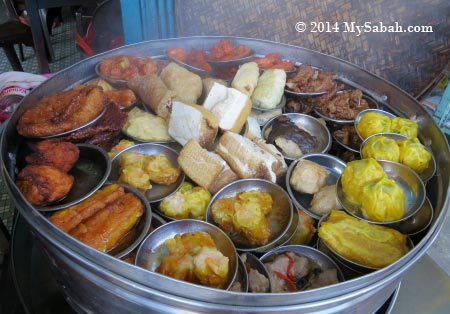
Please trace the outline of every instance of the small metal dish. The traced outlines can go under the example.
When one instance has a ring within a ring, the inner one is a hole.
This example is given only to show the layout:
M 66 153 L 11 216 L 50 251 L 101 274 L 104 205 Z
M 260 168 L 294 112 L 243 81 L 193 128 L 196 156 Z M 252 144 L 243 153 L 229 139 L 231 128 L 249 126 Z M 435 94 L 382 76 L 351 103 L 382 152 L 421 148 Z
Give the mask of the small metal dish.
M 202 76 L 207 75 L 212 71 L 207 71 L 203 69 L 196 67 L 187 63 L 181 61 L 175 58 L 171 57 L 166 54 L 167 59 L 183 67 L 192 72 Z M 208 62 L 210 61 L 205 61 Z
M 96 74 L 101 78 L 105 80 L 114 86 L 118 88 L 122 88 L 127 87 L 127 84 L 128 80 L 122 79 L 114 79 L 104 75 L 101 73 L 100 68 L 101 60 L 100 62 L 96 64 L 95 69 Z M 126 56 L 131 57 L 135 59 L 150 59 L 154 61 L 152 57 L 146 56 L 138 56 L 128 55 Z M 155 73 L 158 73 L 158 68 L 157 70 Z M 157 63 L 154 64 L 157 66 Z
M 433 218 L 433 208 L 428 198 L 425 198 L 425 201 L 421 208 L 416 213 L 409 218 L 399 223 L 393 224 L 389 226 L 400 231 L 405 234 L 412 235 L 418 234 L 427 228 L 430 224 Z
M 340 265 L 344 265 L 347 268 L 361 275 L 370 273 L 381 268 L 378 268 L 364 265 L 349 259 L 345 257 L 338 253 L 329 246 L 321 239 L 319 237 L 318 242 L 318 248 L 326 254 L 328 255 Z M 409 252 L 415 247 L 410 237 L 406 237 L 406 245 Z M 329 215 L 325 215 L 319 220 L 318 227 L 319 229 L 322 222 L 327 221 Z
M 165 241 L 173 238 L 178 234 L 182 234 L 190 232 L 202 231 L 208 233 L 213 239 L 218 250 L 225 256 L 229 258 L 229 271 L 227 281 L 224 288 L 228 290 L 232 285 L 236 279 L 238 267 L 238 259 L 235 247 L 230 239 L 222 230 L 215 226 L 206 222 L 197 220 L 185 219 L 167 223 L 156 229 L 149 235 L 144 240 L 139 248 L 136 258 L 136 265 L 147 269 L 151 271 L 155 271 L 162 261 L 169 253 L 165 245 Z M 175 278 L 171 280 L 177 281 Z
M 114 183 L 118 184 L 124 187 L 125 192 L 134 194 L 140 199 L 144 206 L 144 210 L 143 214 L 135 226 L 121 239 L 119 241 L 116 246 L 109 251 L 107 253 L 116 257 L 121 258 L 125 256 L 134 250 L 142 241 L 147 235 L 149 230 L 152 223 L 152 210 L 148 201 L 144 195 L 139 191 L 133 187 L 127 185 L 120 182 L 108 182 L 107 185 Z
M 336 131 L 340 130 L 340 127 L 345 127 L 345 125 L 341 124 L 335 124 L 335 125 L 331 127 L 332 131 L 331 133 L 333 138 L 339 145 L 348 150 L 355 153 L 359 153 L 360 149 L 360 145 L 361 145 L 362 141 L 360 137 L 356 132 L 356 128 L 352 124 L 351 127 L 353 128 L 356 135 L 355 138 L 357 138 L 359 143 L 360 144 L 355 143 L 349 143 L 353 145 L 350 145 L 344 144 L 335 134 Z
M 106 181 L 111 171 L 111 163 L 108 154 L 102 149 L 95 145 L 89 144 L 76 144 L 80 152 L 78 160 L 69 172 L 74 178 L 74 182 L 72 187 L 68 194 L 63 199 L 45 206 L 37 207 L 35 208 L 39 211 L 45 212 L 58 210 L 72 206 L 86 199 L 99 189 Z
M 218 225 L 214 220 L 212 213 L 212 205 L 219 200 L 223 198 L 228 198 L 235 197 L 237 193 L 254 190 L 270 193 L 273 200 L 272 212 L 267 217 L 271 232 L 268 243 L 264 245 L 254 245 L 250 244 L 246 237 L 240 233 L 236 233 L 228 235 L 236 246 L 237 250 L 249 252 L 265 252 L 279 245 L 286 243 L 293 235 L 297 228 L 298 220 L 293 224 L 294 212 L 290 198 L 286 191 L 278 185 L 269 181 L 261 179 L 240 179 L 225 186 L 214 195 L 209 204 L 206 213 L 206 221 L 212 224 Z
M 427 147 L 424 148 L 428 150 L 432 157 L 427 168 L 421 172 L 417 173 L 421 179 L 425 182 L 429 181 L 434 175 L 436 170 L 436 163 L 432 151 Z M 362 158 L 367 158 L 371 156 L 365 156 L 363 153 L 363 149 L 369 140 L 370 139 L 376 136 L 382 136 L 396 140 L 396 141 L 403 140 L 407 139 L 407 136 L 401 134 L 395 133 L 377 133 L 379 134 L 374 134 L 366 138 L 363 142 L 360 148 L 360 154 Z
M 251 50 L 249 55 L 241 58 L 229 60 L 214 60 L 208 59 L 208 55 L 206 55 L 206 62 L 210 63 L 213 67 L 223 67 L 234 66 L 238 66 L 244 63 L 251 61 L 252 58 L 253 60 L 253 50 Z
M 309 246 L 299 245 L 287 245 L 285 246 L 279 247 L 272 250 L 263 255 L 260 259 L 263 264 L 274 261 L 275 257 L 286 252 L 292 252 L 296 254 L 307 258 L 318 266 L 321 270 L 332 269 L 336 269 L 337 278 L 339 282 L 345 281 L 344 276 L 340 268 L 334 260 L 322 252 L 317 249 L 313 248 Z M 316 288 L 321 289 L 326 287 Z
M 329 121 L 338 124 L 353 124 L 355 120 L 354 119 L 350 120 L 332 118 L 323 113 L 322 112 L 322 111 L 315 106 L 314 109 L 315 114 L 327 121 Z M 379 107 L 378 103 L 373 99 L 367 96 L 368 95 L 363 95 L 362 98 L 366 100 L 368 104 L 370 109 L 378 109 Z M 337 92 L 337 94 L 343 93 L 342 92 L 342 91 Z
M 173 149 L 163 145 L 154 143 L 142 143 L 127 148 L 115 155 L 111 162 L 111 172 L 108 179 L 115 181 L 119 179 L 120 175 L 120 156 L 125 152 L 135 152 L 148 155 L 160 154 L 164 154 L 173 165 L 181 170 L 181 168 L 177 161 L 178 153 Z M 168 186 L 152 183 L 152 188 L 148 190 L 144 193 L 150 203 L 159 201 L 178 190 L 185 178 L 185 174 L 182 170 L 176 182 Z
M 243 261 L 246 268 L 249 267 L 250 269 L 258 271 L 258 272 L 269 280 L 268 290 L 264 291 L 256 291 L 257 292 L 270 292 L 271 290 L 270 284 L 269 275 L 266 268 L 262 262 L 256 256 L 249 252 L 244 252 L 246 253 L 241 253 L 240 256 L 241 260 Z M 256 292 L 252 290 L 252 284 L 249 276 L 248 287 L 248 292 Z M 248 268 L 247 271 L 249 271 Z
M 360 133 L 358 130 L 357 126 L 361 119 L 363 115 L 369 112 L 373 112 L 381 114 L 386 116 L 390 118 L 394 118 L 397 117 L 393 114 L 389 112 L 379 109 L 367 109 L 362 111 L 356 116 L 354 121 L 355 129 L 359 137 L 363 140 L 365 139 Z
M 398 223 L 402 222 L 410 218 L 417 213 L 424 203 L 426 194 L 423 182 L 417 174 L 410 168 L 402 164 L 390 161 L 380 160 L 378 162 L 382 167 L 389 178 L 394 180 L 402 189 L 404 193 L 406 201 L 406 207 L 404 216 L 400 219 L 395 221 L 389 221 L 383 222 L 371 220 L 363 215 L 360 205 L 353 202 L 348 199 L 342 188 L 342 181 L 341 183 L 342 176 L 340 176 L 337 182 L 337 196 L 339 201 L 347 213 L 355 217 L 370 223 L 389 226 Z
M 259 107 L 257 102 L 253 102 L 252 108 L 256 110 L 263 111 L 268 112 L 266 111 L 271 111 L 275 110 L 282 109 L 285 107 L 286 103 L 286 98 L 284 94 L 281 99 L 279 104 L 276 107 L 268 109 L 269 108 L 265 108 Z
M 238 268 L 235 281 L 229 290 L 231 291 L 238 292 L 248 292 L 249 283 L 248 272 L 247 274 L 246 266 L 243 261 L 239 255 L 237 255 L 238 259 Z
M 277 123 L 279 118 L 286 118 L 290 119 L 293 123 L 301 126 L 301 128 L 308 132 L 311 135 L 316 137 L 318 141 L 316 145 L 312 151 L 307 153 L 326 153 L 331 147 L 332 140 L 330 132 L 326 126 L 316 118 L 309 115 L 297 113 L 284 113 L 286 114 L 279 115 L 271 119 L 265 123 L 262 129 L 261 133 L 264 139 L 267 141 L 271 128 Z M 297 159 L 291 157 L 285 156 L 281 150 L 280 151 L 286 160 L 290 160 L 291 161 Z
M 296 191 L 291 186 L 290 181 L 292 173 L 298 162 L 303 159 L 308 160 L 314 162 L 318 164 L 329 171 L 330 171 L 326 184 L 329 185 L 336 184 L 343 170 L 346 166 L 345 162 L 334 156 L 328 154 L 319 153 L 311 154 L 304 155 L 291 163 L 288 168 L 286 176 L 286 185 L 287 191 L 296 208 L 300 208 L 307 214 L 313 218 L 319 220 L 323 215 L 319 215 L 309 210 L 311 202 L 313 198 L 313 194 L 309 194 Z

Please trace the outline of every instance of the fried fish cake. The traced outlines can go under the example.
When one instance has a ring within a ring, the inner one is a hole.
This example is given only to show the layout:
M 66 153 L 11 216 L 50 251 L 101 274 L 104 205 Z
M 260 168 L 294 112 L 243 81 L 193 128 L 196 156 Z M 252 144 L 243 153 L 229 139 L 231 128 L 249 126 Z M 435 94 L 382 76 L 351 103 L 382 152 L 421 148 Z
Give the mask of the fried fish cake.
M 69 193 L 74 181 L 74 177 L 54 167 L 45 165 L 28 165 L 20 171 L 17 177 L 16 184 L 26 198 L 32 205 L 39 206 L 54 202 L 61 199 Z
M 78 128 L 88 123 L 98 117 L 108 103 L 108 99 L 101 88 L 96 86 L 82 86 L 82 87 L 60 92 L 50 96 L 45 97 L 38 102 L 37 105 L 26 110 L 19 120 L 17 126 L 17 130 L 20 135 L 27 137 L 40 137 L 58 134 Z
M 155 154 L 147 157 L 144 167 L 145 170 L 149 176 L 151 181 L 157 183 L 157 184 L 168 185 L 172 184 L 176 182 L 181 172 L 181 170 L 173 165 L 167 158 L 164 154 Z

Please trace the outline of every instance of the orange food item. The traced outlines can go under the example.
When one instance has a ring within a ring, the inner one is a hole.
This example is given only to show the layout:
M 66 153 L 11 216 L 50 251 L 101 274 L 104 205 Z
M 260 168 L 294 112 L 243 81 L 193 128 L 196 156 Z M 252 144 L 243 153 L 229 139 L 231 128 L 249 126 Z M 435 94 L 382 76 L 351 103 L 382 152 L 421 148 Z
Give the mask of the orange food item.
M 49 139 L 38 142 L 36 146 L 36 151 L 25 158 L 26 162 L 31 165 L 46 165 L 55 167 L 64 172 L 68 172 L 74 165 L 77 161 L 79 157 L 79 148 L 74 144 L 70 142 L 64 141 L 57 139 Z
M 188 55 L 188 59 L 187 63 L 191 65 L 209 72 L 213 69 L 212 68 L 210 64 L 206 62 L 205 55 L 204 51 L 199 49 L 191 49 Z
M 181 61 L 182 62 L 187 63 L 188 59 L 188 55 L 185 49 L 183 48 L 167 48 L 166 51 L 167 56 L 170 58 Z
M 265 57 L 254 59 L 253 61 L 257 63 L 260 69 L 282 69 L 286 71 L 290 71 L 294 69 L 295 63 L 295 61 L 283 60 L 281 59 L 281 55 L 278 53 L 270 53 L 265 56 Z
M 208 59 L 216 61 L 222 61 L 238 59 L 251 55 L 251 49 L 244 45 L 239 45 L 233 48 L 232 43 L 228 40 L 221 40 L 210 48 L 210 52 L 208 56 Z
M 117 56 L 102 59 L 99 69 L 101 74 L 106 77 L 111 79 L 122 80 L 129 80 L 134 77 L 139 76 L 143 76 L 148 74 L 152 74 L 157 72 L 157 66 L 153 59 L 149 57 L 140 57 L 129 55 L 117 55 Z
M 97 213 L 81 223 L 68 233 L 85 244 L 104 252 L 108 252 L 118 244 L 118 243 L 134 226 L 142 215 L 144 210 L 143 204 L 139 198 L 132 193 L 126 193 L 116 200 L 100 210 Z

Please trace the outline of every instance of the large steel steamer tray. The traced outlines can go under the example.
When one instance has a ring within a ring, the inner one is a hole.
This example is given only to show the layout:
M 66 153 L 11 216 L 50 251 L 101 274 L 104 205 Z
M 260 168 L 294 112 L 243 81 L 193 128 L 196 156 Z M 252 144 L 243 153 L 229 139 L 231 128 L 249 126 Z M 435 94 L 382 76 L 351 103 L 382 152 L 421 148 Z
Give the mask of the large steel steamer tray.
M 1 139 L 1 170 L 5 184 L 21 215 L 25 218 L 53 268 L 54 273 L 71 305 L 80 313 L 176 313 L 226 313 L 235 312 L 258 313 L 309 313 L 319 311 L 327 313 L 371 313 L 381 306 L 397 288 L 405 272 L 425 253 L 437 236 L 442 227 L 449 200 L 448 190 L 450 179 L 450 152 L 446 138 L 425 110 L 416 100 L 394 85 L 346 61 L 303 48 L 261 40 L 231 37 L 191 37 L 165 40 L 148 41 L 116 49 L 84 60 L 60 72 L 35 89 L 24 99 L 6 127 Z M 26 109 L 32 106 L 42 97 L 89 80 L 95 77 L 95 65 L 103 58 L 122 53 L 146 56 L 164 56 L 166 47 L 183 47 L 187 49 L 202 47 L 206 48 L 225 38 L 229 38 L 236 44 L 248 45 L 258 56 L 273 52 L 280 52 L 284 58 L 336 71 L 343 82 L 362 91 L 379 102 L 381 106 L 400 116 L 416 119 L 420 124 L 420 139 L 433 150 L 436 161 L 438 174 L 427 183 L 427 195 L 436 211 L 431 226 L 421 237 L 412 251 L 390 266 L 372 273 L 328 287 L 299 293 L 270 294 L 253 294 L 237 293 L 188 284 L 133 266 L 81 244 L 52 225 L 41 213 L 29 206 L 14 185 L 15 156 L 24 139 L 17 134 L 15 127 L 18 119 Z

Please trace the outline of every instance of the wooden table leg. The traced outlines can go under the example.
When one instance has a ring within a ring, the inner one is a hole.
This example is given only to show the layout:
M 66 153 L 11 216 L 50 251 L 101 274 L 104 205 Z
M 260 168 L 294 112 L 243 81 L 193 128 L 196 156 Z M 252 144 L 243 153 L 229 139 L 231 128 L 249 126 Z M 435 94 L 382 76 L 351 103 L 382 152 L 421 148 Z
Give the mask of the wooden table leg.
M 23 73 L 23 69 L 19 59 L 17 55 L 13 45 L 9 45 L 11 46 L 4 46 L 3 49 L 14 71 L 22 71 Z
M 45 43 L 38 9 L 37 5 L 37 1 L 33 0 L 25 0 L 27 10 L 30 21 L 31 28 L 33 36 L 34 47 L 40 73 L 50 73 L 50 70 L 46 53 Z

